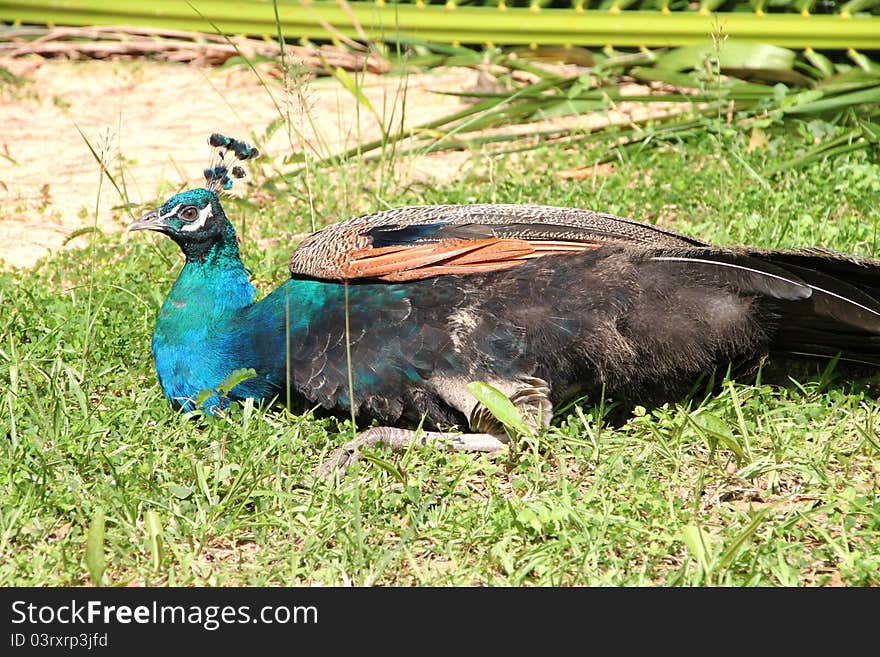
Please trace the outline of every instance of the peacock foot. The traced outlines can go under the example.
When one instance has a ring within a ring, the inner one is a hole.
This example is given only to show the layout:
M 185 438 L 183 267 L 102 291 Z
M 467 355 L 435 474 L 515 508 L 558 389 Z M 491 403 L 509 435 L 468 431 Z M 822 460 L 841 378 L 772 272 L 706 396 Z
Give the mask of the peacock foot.
M 398 453 L 412 446 L 434 445 L 458 451 L 498 453 L 506 447 L 506 438 L 484 433 L 463 433 L 411 430 L 385 426 L 380 426 L 366 430 L 340 448 L 333 451 L 330 456 L 319 468 L 319 475 L 323 477 L 331 476 L 337 472 L 344 474 L 346 469 L 362 457 L 362 448 L 370 448 L 384 446 Z

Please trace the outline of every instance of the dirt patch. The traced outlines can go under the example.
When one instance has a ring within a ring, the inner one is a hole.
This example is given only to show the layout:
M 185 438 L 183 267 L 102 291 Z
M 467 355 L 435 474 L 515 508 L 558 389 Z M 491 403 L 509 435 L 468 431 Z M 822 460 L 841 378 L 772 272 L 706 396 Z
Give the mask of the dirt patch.
M 146 203 L 183 184 L 202 185 L 201 171 L 208 161 L 207 135 L 214 131 L 245 138 L 260 133 L 295 101 L 294 94 L 286 94 L 280 81 L 268 79 L 264 85 L 252 70 L 242 67 L 216 68 L 153 62 L 106 62 L 0 58 L 0 66 L 27 80 L 25 87 L 4 89 L 0 97 L 0 151 L 8 157 L 0 159 L 0 259 L 9 265 L 28 267 L 42 256 L 59 249 L 73 232 L 96 224 L 103 231 L 118 230 L 132 219 L 121 207 L 123 200 L 105 178 L 99 194 L 99 168 L 80 130 L 116 172 L 123 167 L 130 202 Z M 381 135 L 376 119 L 358 106 L 354 97 L 333 79 L 319 77 L 303 86 L 312 119 L 300 126 L 306 139 L 331 154 Z M 406 107 L 418 109 L 403 118 L 408 126 L 455 112 L 465 105 L 457 98 L 435 94 L 431 90 L 459 90 L 475 83 L 477 72 L 463 68 L 450 68 L 406 78 Z M 401 78 L 365 74 L 362 89 L 378 112 L 400 106 Z M 427 177 L 439 180 L 457 176 L 465 153 L 435 153 L 417 168 Z M 281 131 L 261 146 L 279 158 L 291 147 Z M 302 110 L 290 106 L 292 116 Z

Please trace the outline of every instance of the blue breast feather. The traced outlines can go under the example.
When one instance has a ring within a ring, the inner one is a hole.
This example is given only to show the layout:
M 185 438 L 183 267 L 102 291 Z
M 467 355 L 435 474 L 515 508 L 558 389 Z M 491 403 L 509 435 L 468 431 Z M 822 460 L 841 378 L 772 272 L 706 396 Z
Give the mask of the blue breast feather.
M 233 387 L 228 399 L 254 398 L 261 401 L 285 394 L 287 380 L 309 401 L 333 410 L 349 407 L 348 372 L 345 332 L 345 287 L 337 283 L 290 279 L 257 303 L 253 302 L 255 294 L 243 267 L 220 270 L 187 263 L 164 303 L 158 317 L 152 346 L 159 382 L 167 399 L 185 410 L 194 410 L 196 397 L 205 389 L 214 389 L 236 369 L 253 368 L 258 375 Z M 411 347 L 421 327 L 412 317 L 404 286 L 382 284 L 350 286 L 348 306 L 354 394 L 366 390 L 378 397 L 429 375 L 433 365 Z M 208 412 L 229 402 L 210 394 L 202 408 Z

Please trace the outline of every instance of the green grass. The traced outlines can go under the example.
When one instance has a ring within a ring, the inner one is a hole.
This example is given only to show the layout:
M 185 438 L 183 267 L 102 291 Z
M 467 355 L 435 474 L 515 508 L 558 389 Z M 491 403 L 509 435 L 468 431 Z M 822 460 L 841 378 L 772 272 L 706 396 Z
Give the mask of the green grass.
M 618 425 L 608 421 L 614 402 L 588 399 L 561 411 L 548 431 L 520 447 L 516 463 L 424 448 L 385 457 L 392 465 L 364 461 L 342 482 L 319 481 L 314 473 L 329 451 L 351 437 L 350 425 L 250 406 L 236 406 L 225 416 L 196 422 L 169 409 L 155 380 L 148 346 L 155 315 L 182 262 L 171 240 L 92 234 L 88 248 L 61 253 L 30 271 L 0 272 L 0 488 L 0 585 L 144 584 L 149 585 L 771 585 L 880 585 L 880 500 L 878 492 L 880 406 L 869 383 L 840 381 L 832 372 L 785 388 L 726 382 L 715 395 L 700 388 L 683 404 L 637 410 Z M 309 194 L 320 226 L 343 213 L 417 203 L 524 202 L 588 207 L 666 225 L 711 241 L 779 247 L 818 245 L 863 255 L 878 254 L 880 171 L 875 152 L 864 150 L 768 178 L 760 173 L 810 147 L 811 130 L 771 130 L 767 147 L 747 153 L 747 136 L 720 130 L 707 120 L 705 139 L 658 148 L 621 150 L 612 171 L 584 180 L 561 179 L 556 172 L 586 165 L 602 153 L 551 146 L 509 155 L 476 152 L 463 180 L 439 187 L 409 185 L 382 161 L 312 171 L 309 179 L 292 180 L 289 196 L 254 195 L 255 201 L 228 206 L 242 238 L 243 256 L 262 295 L 286 277 L 286 255 L 309 224 Z

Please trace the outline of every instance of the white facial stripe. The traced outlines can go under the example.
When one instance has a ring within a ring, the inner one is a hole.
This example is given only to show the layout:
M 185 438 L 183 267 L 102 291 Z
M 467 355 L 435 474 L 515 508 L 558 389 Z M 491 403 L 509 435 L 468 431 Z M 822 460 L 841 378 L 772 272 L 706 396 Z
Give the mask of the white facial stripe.
M 156 220 L 160 221 L 164 220 L 176 214 L 182 205 L 182 203 L 180 203 L 166 213 L 160 215 Z
M 189 224 L 187 224 L 181 227 L 181 232 L 193 232 L 202 228 L 206 222 L 212 215 L 211 205 L 208 205 L 200 210 L 198 219 Z

